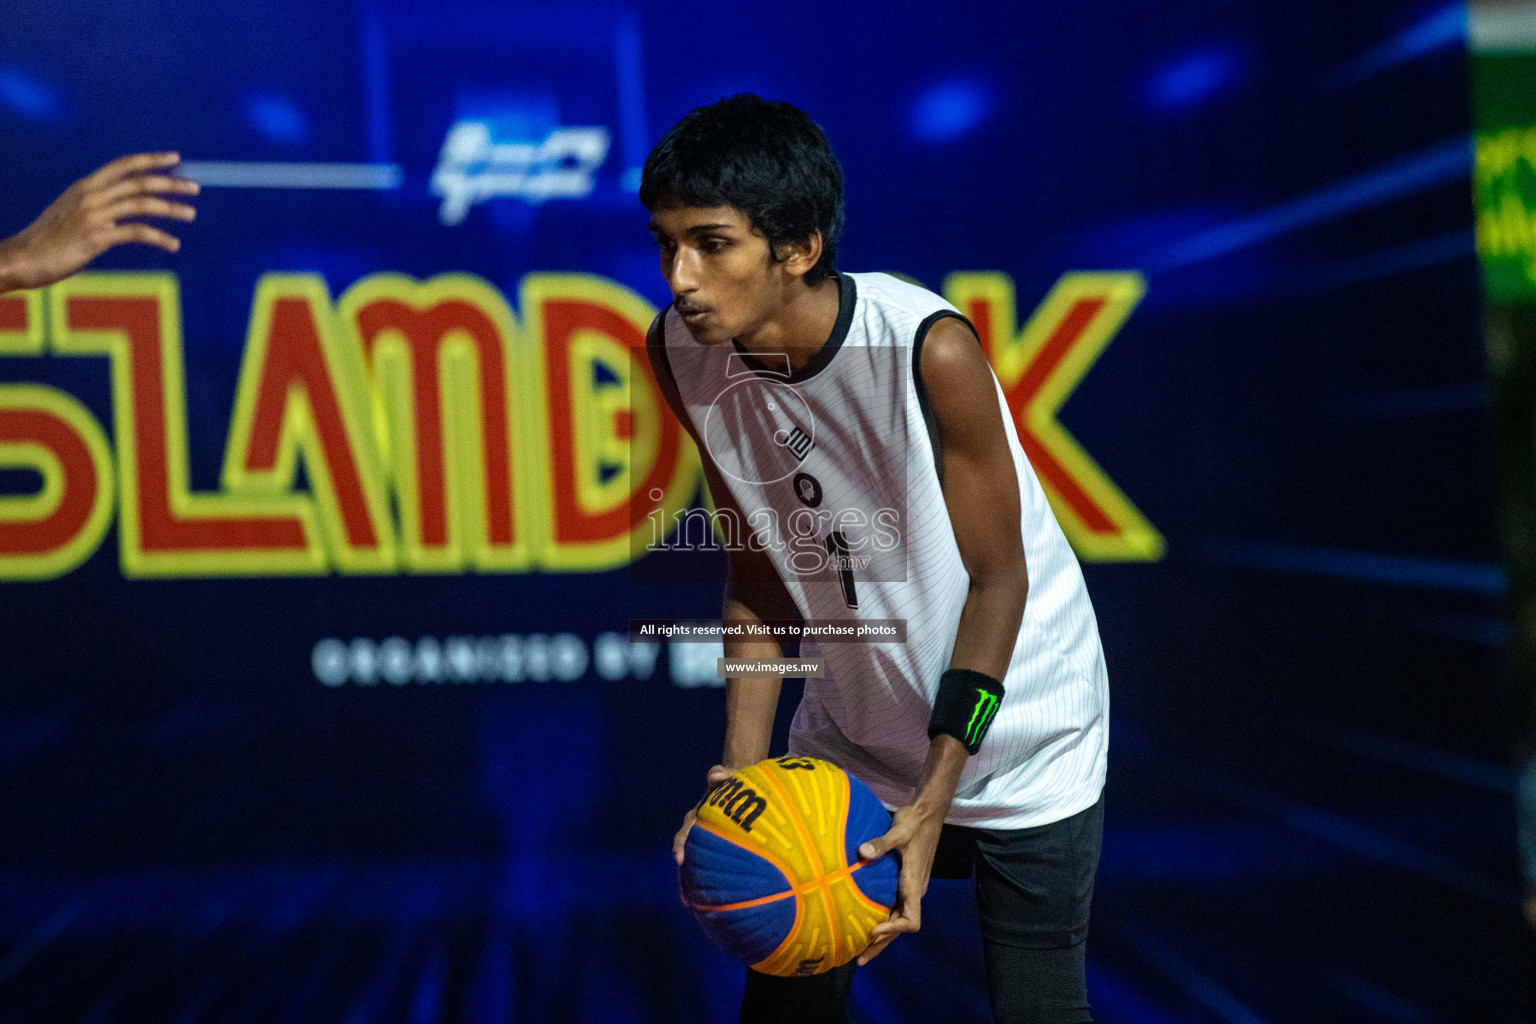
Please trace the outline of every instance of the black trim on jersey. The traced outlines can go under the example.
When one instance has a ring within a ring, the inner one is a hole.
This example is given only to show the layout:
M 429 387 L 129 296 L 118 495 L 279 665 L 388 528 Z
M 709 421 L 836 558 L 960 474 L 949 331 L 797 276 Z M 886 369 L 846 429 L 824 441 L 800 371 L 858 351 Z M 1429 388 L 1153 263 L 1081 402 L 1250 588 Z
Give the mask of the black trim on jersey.
M 646 340 L 647 352 L 654 375 L 664 398 L 684 428 L 690 435 L 694 435 L 693 426 L 685 408 L 666 348 L 665 339 L 665 321 L 672 307 L 670 303 L 657 316 L 648 330 Z
M 933 450 L 936 471 L 942 487 L 943 473 L 943 448 L 936 419 L 920 369 L 922 346 L 931 327 L 941 319 L 953 317 L 966 324 L 973 334 L 977 334 L 973 324 L 964 315 L 952 310 L 940 309 L 929 315 L 919 324 L 914 338 L 911 371 L 919 403 Z
M 761 377 L 796 384 L 811 378 L 827 366 L 843 344 L 850 329 L 857 299 L 856 288 L 852 277 L 847 274 L 838 274 L 839 292 L 839 312 L 831 334 L 825 344 L 801 367 L 785 377 L 783 373 L 769 368 L 758 362 L 738 340 L 733 338 L 732 343 L 746 365 Z

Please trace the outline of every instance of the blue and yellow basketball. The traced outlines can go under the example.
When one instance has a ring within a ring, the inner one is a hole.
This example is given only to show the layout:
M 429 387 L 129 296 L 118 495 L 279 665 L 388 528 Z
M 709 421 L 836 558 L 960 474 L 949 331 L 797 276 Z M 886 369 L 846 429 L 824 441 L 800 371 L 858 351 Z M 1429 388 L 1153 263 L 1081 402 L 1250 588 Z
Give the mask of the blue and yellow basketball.
M 857 853 L 859 845 L 888 831 L 891 816 L 864 783 L 826 760 L 793 756 L 766 760 L 741 770 L 709 795 L 687 837 L 681 874 L 682 898 L 713 941 L 742 962 L 763 973 L 783 976 L 816 974 L 843 965 L 865 949 L 874 925 L 887 919 L 897 891 L 898 865 L 891 854 L 863 863 Z

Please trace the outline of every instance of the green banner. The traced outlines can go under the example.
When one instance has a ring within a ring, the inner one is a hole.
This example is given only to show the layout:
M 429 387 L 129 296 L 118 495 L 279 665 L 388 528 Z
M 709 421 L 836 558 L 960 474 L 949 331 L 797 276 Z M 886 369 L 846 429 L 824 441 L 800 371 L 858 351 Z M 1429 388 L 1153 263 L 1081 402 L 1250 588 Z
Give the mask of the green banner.
M 1536 9 L 1528 5 L 1473 5 L 1470 24 L 1474 110 L 1476 245 L 1483 268 L 1486 293 L 1490 302 L 1502 304 L 1536 303 L 1536 15 Z
M 1475 157 L 1476 248 L 1482 265 L 1486 301 L 1485 329 L 1498 457 L 1500 533 L 1508 568 L 1507 610 L 1510 617 L 1510 669 L 1527 695 L 1527 724 L 1536 738 L 1536 0 L 1474 0 L 1469 10 Z

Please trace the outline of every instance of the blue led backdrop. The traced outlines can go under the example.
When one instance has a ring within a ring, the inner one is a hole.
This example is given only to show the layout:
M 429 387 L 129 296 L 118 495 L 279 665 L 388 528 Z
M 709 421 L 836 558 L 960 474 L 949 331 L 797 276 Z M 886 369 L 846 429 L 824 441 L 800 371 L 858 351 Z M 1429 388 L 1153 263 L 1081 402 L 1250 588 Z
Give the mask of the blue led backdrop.
M 20 230 L 69 183 L 121 153 L 176 149 L 204 187 L 179 253 L 118 249 L 64 285 L 0 298 L 0 410 L 53 440 L 0 448 L 0 1011 L 5 1021 L 734 1021 L 743 977 L 680 906 L 670 838 L 719 753 L 725 700 L 707 646 L 629 642 L 629 619 L 718 617 L 721 588 L 631 564 L 651 487 L 669 513 L 703 501 L 697 458 L 628 352 L 669 297 L 635 191 L 648 148 L 690 108 L 742 90 L 796 103 L 824 125 L 848 178 L 842 269 L 899 272 L 947 295 L 976 322 L 1086 575 L 1106 649 L 1113 706 L 1105 841 L 1089 945 L 1089 993 L 1100 1022 L 1515 1021 L 1534 1006 L 1510 811 L 1520 694 L 1501 667 L 1507 643 L 1473 222 L 1466 7 L 1403 2 L 744 5 L 336 1 L 230 4 L 8 0 L 0 29 L 0 236 Z M 852 1012 L 866 1022 L 989 1020 L 970 882 L 936 882 L 920 934 L 900 939 L 855 981 Z

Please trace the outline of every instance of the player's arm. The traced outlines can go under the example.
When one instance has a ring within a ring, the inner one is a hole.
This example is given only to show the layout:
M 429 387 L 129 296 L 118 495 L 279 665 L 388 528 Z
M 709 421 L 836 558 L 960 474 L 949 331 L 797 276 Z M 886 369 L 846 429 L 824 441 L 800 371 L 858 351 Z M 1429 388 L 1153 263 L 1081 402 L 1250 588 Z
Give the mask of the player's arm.
M 1023 616 L 1028 590 L 1028 575 L 1020 527 L 1019 488 L 991 370 L 977 338 L 962 321 L 945 317 L 931 326 L 920 355 L 919 370 L 936 420 L 942 452 L 942 488 L 960 555 L 969 575 L 969 586 L 948 668 L 982 674 L 998 682 L 1006 673 Z M 899 934 L 920 928 L 920 900 L 926 891 L 938 838 L 969 754 L 967 745 L 954 735 L 942 731 L 933 737 L 912 804 L 896 811 L 890 832 L 861 846 L 860 855 L 870 860 L 892 849 L 900 849 L 902 862 L 897 905 L 889 921 L 877 925 L 860 963 L 868 962 Z
M 728 549 L 728 568 L 722 608 L 722 623 L 740 627 L 794 616 L 794 604 L 767 555 L 745 544 L 750 532 L 743 516 L 704 447 L 700 445 L 701 458 L 716 510 L 730 524 L 725 535 L 737 542 Z M 767 757 L 782 684 L 780 676 L 726 678 L 726 730 L 721 761 L 707 770 L 705 796 L 738 770 Z M 727 636 L 722 643 L 726 658 L 773 659 L 785 657 L 781 642 L 773 637 Z M 674 858 L 681 866 L 686 838 L 695 820 L 699 804 L 688 812 L 674 839 Z
M 724 518 L 729 546 L 721 622 L 741 626 L 776 619 L 791 619 L 796 609 L 768 555 L 748 544 L 751 532 L 746 519 L 689 419 L 663 353 L 661 337 L 662 313 L 651 328 L 646 342 L 654 379 L 678 421 L 696 442 L 716 514 Z M 707 770 L 705 794 L 740 769 L 767 757 L 782 683 L 779 677 L 728 677 L 726 681 L 726 732 L 721 761 Z M 737 636 L 724 639 L 724 655 L 728 658 L 775 659 L 785 656 L 778 639 Z M 684 842 L 696 818 L 698 805 L 688 812 L 674 839 L 674 858 L 682 863 Z
M 1019 486 L 991 368 L 977 337 L 962 320 L 944 317 L 932 326 L 922 349 L 919 367 L 937 424 L 943 455 L 942 487 L 951 525 L 970 581 L 948 667 L 1001 681 L 1010 663 L 1023 618 L 1029 583 L 1020 523 Z M 968 751 L 955 735 L 935 735 L 914 803 L 941 819 L 946 817 Z
M 937 423 L 943 451 L 943 493 L 961 558 L 969 575 L 969 590 L 960 618 L 949 668 L 975 670 L 1001 680 L 1007 671 L 1024 614 L 1029 585 L 1020 521 L 1019 485 L 996 392 L 995 378 L 979 341 L 965 323 L 952 317 L 933 324 L 921 353 L 920 369 Z
M 193 206 L 161 197 L 168 195 L 197 195 L 200 187 L 194 182 L 157 172 L 176 166 L 180 157 L 173 152 L 123 156 L 68 187 L 30 226 L 0 243 L 0 294 L 13 290 L 44 287 L 70 276 L 110 247 L 132 242 L 148 244 L 176 253 L 181 242 L 163 230 L 130 218 L 159 217 L 190 221 L 196 216 Z
M 734 542 L 729 551 L 721 621 L 737 628 L 738 635 L 724 638 L 724 656 L 733 659 L 778 659 L 786 656 L 779 639 L 752 635 L 746 626 L 795 617 L 794 603 L 768 554 L 750 545 L 751 529 L 741 508 L 736 504 L 713 461 L 701 448 L 706 477 L 717 512 L 732 524 L 727 534 Z M 726 733 L 721 765 L 731 772 L 767 758 L 782 682 L 780 677 L 728 677 L 726 681 Z

